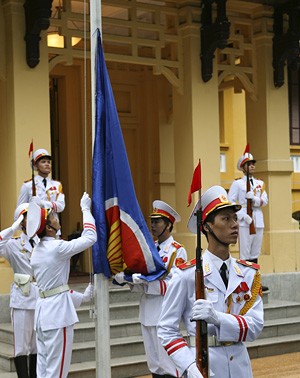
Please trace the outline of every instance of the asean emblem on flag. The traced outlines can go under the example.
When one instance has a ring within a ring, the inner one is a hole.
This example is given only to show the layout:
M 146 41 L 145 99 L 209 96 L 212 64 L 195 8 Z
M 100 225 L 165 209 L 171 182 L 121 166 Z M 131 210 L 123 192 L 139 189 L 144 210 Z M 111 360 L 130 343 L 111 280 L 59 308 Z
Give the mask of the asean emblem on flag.
M 110 265 L 111 273 L 115 274 L 121 271 L 125 271 L 128 273 L 135 273 L 150 274 L 148 273 L 155 270 L 155 265 L 152 259 L 152 255 L 143 234 L 133 218 L 119 207 L 117 198 L 113 198 L 106 201 L 106 217 L 108 225 L 109 236 L 108 234 L 107 257 Z

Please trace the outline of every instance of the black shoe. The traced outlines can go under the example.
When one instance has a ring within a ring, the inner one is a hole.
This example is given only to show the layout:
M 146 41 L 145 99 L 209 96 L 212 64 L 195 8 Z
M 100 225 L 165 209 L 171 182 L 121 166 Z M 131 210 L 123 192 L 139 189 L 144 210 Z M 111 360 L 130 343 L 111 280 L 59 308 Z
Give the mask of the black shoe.
M 269 288 L 266 286 L 262 285 L 262 291 L 264 292 L 269 291 Z

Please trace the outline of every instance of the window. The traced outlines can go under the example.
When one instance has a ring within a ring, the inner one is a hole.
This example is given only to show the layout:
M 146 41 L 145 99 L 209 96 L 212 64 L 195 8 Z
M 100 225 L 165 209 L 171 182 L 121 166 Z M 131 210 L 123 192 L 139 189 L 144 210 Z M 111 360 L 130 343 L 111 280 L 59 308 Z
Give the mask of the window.
M 299 117 L 300 109 L 300 83 L 299 85 L 300 77 L 300 70 L 294 70 L 288 69 L 288 77 L 289 111 L 290 133 L 290 145 L 300 145 L 300 115 Z
M 294 171 L 295 173 L 299 173 L 300 171 L 300 156 L 298 155 L 291 155 L 291 160 L 293 161 Z
M 220 153 L 220 172 L 222 173 L 226 172 L 226 154 L 224 153 Z

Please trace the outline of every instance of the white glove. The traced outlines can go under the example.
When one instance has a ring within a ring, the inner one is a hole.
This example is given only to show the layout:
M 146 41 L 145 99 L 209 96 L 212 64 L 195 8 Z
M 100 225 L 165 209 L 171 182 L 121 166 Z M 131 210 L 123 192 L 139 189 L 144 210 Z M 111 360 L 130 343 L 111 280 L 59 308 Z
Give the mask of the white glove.
M 251 224 L 253 220 L 252 219 L 248 214 L 244 214 L 242 219 L 249 225 Z
M 53 207 L 53 206 L 52 202 L 43 200 L 41 200 L 42 206 L 44 208 L 48 209 L 52 209 Z
M 91 200 L 88 193 L 84 192 L 80 202 L 81 210 L 83 211 L 90 210 L 91 206 Z
M 132 283 L 135 284 L 141 284 L 147 282 L 139 277 L 142 275 L 139 273 L 135 273 L 133 274 L 132 275 Z
M 203 375 L 202 375 L 197 367 L 196 362 L 192 363 L 187 369 L 187 378 L 203 378 Z
M 11 229 L 15 232 L 18 228 L 19 230 L 19 227 L 24 218 L 23 214 L 21 214 L 16 221 L 12 224 Z
M 211 301 L 203 299 L 200 299 L 195 301 L 192 309 L 192 320 L 205 320 L 207 323 L 212 324 L 218 326 L 220 325 L 220 321 L 218 317 L 218 312 L 215 310 Z
M 36 203 L 39 207 L 43 207 L 43 201 L 37 196 L 33 196 L 31 200 L 32 202 Z
M 91 300 L 94 296 L 94 287 L 90 282 L 89 284 L 85 290 L 85 293 L 84 291 L 82 302 L 90 302 Z
M 254 207 L 260 207 L 261 205 L 261 201 L 260 197 L 256 196 L 252 199 L 252 203 Z
M 255 196 L 253 191 L 248 191 L 246 194 L 246 199 L 251 199 L 252 200 Z
M 261 202 L 260 197 L 256 196 L 255 195 L 253 191 L 250 191 L 246 193 L 246 197 L 247 199 L 251 199 L 252 201 L 253 206 L 258 207 L 262 206 L 261 205 Z
M 124 272 L 120 272 L 118 273 L 113 277 L 115 280 L 116 281 L 120 284 L 122 284 L 126 282 L 124 278 Z

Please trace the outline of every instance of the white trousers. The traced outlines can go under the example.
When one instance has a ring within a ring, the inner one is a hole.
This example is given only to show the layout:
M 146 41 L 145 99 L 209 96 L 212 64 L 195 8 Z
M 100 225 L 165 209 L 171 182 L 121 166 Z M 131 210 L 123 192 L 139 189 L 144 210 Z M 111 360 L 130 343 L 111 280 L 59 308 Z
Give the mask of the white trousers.
M 11 308 L 11 319 L 13 328 L 14 340 L 14 355 L 15 357 L 23 355 L 35 354 L 37 353 L 36 340 L 36 334 L 34 330 L 34 310 L 24 309 L 19 309 Z
M 246 227 L 240 226 L 239 231 L 239 241 L 240 259 L 245 260 L 257 259 L 259 255 L 260 255 L 264 229 L 262 228 L 256 228 L 256 233 L 251 235 L 250 235 L 249 231 L 249 227 Z
M 42 331 L 38 323 L 36 327 L 37 335 L 37 378 L 67 378 L 71 362 L 73 338 L 74 334 L 73 325 L 63 328 L 46 331 Z
M 147 326 L 141 325 L 142 329 L 142 332 L 148 367 L 151 373 L 162 375 L 166 374 L 178 377 L 177 369 L 172 360 L 168 355 L 157 336 L 156 326 Z

